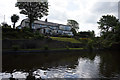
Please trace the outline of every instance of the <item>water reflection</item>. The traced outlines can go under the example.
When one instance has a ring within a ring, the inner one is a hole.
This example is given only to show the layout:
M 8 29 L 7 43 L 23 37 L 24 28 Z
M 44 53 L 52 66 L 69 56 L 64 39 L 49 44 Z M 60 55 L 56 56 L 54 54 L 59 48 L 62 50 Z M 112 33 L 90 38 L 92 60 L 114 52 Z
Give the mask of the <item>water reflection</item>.
M 100 64 L 100 72 L 103 77 L 118 77 L 119 76 L 120 78 L 120 56 L 119 52 L 114 53 L 116 52 L 103 52 L 105 53 L 101 53 L 100 56 L 101 61 Z
M 0 74 L 0 80 L 2 80 L 3 77 L 3 80 L 8 78 L 12 78 L 11 77 L 16 79 L 20 79 L 21 77 L 22 80 L 26 78 L 26 76 L 30 75 L 29 74 L 25 72 L 15 71 L 17 72 L 9 73 L 5 73 L 7 72 L 1 73 Z
M 79 58 L 78 60 L 78 64 L 75 68 L 75 69 L 67 67 L 68 66 L 64 67 L 66 66 L 61 66 L 54 68 L 48 68 L 47 70 L 37 69 L 37 70 L 33 72 L 33 74 L 36 78 L 40 78 L 44 79 L 49 78 L 98 78 L 99 76 L 99 69 L 100 57 L 98 56 L 96 56 L 94 60 L 91 60 L 87 58 Z M 14 72 L 13 74 L 12 72 L 13 78 L 27 78 L 25 77 L 29 74 L 25 73 L 19 72 Z M 5 76 L 6 78 L 5 74 L 2 74 L 4 78 Z M 9 75 L 11 74 L 8 74 L 8 77 L 10 77 Z
M 100 57 L 98 56 L 96 56 L 94 60 L 92 60 L 85 58 L 81 58 L 78 60 L 79 62 L 78 66 L 76 68 L 77 72 L 76 70 L 76 74 L 80 75 L 79 76 L 79 78 L 99 78 L 99 69 Z
M 0 76 L 4 77 L 2 78 L 7 78 L 11 77 L 11 73 L 12 74 L 14 78 L 25 78 L 27 77 L 30 70 L 31 70 L 33 74 L 36 78 L 40 78 L 44 79 L 49 78 L 105 78 L 103 77 L 111 78 L 120 76 L 120 67 L 119 60 L 120 62 L 119 53 L 114 53 L 114 54 L 110 52 L 90 53 L 81 53 L 77 52 L 79 53 L 69 53 L 69 55 L 65 53 L 66 54 L 47 54 L 27 55 L 18 55 L 11 56 L 5 55 L 3 59 L 4 64 L 3 69 L 4 70 L 3 73 L 0 73 Z M 7 63 L 12 65 L 5 66 Z M 33 59 L 30 64 L 30 58 Z M 17 58 L 13 58 L 14 56 L 18 57 Z M 8 60 L 10 61 L 6 61 L 6 57 Z M 13 59 L 14 59 L 16 60 L 14 61 Z M 23 64 L 23 68 L 22 66 Z M 22 62 L 23 61 L 25 62 Z
M 78 60 L 78 64 L 75 69 L 64 67 L 60 66 L 62 67 L 52 68 L 46 71 L 44 71 L 40 69 L 37 70 L 33 73 L 37 75 L 36 77 L 38 77 L 38 75 L 41 75 L 41 78 L 99 78 L 99 69 L 100 57 L 98 56 L 96 56 L 94 60 L 92 60 L 85 58 L 79 58 Z

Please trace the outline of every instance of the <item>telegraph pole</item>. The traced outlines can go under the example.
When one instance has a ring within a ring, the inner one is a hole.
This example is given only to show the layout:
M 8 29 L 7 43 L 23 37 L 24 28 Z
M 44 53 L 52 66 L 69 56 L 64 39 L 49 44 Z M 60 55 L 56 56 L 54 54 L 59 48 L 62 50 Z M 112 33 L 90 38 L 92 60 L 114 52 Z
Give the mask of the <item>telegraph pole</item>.
M 5 14 L 4 16 L 4 23 L 5 21 Z
M 118 3 L 118 18 L 120 22 L 120 0 Z

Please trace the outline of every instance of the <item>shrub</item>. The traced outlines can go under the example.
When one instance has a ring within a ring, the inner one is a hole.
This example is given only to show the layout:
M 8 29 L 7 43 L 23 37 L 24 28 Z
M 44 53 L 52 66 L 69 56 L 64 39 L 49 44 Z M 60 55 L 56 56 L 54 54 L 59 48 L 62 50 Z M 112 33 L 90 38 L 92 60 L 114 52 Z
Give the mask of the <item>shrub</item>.
M 36 46 L 34 42 L 35 41 L 31 42 L 29 44 L 29 42 L 25 44 L 26 48 L 28 49 L 32 49 L 36 48 Z
M 85 44 L 88 43 L 88 38 L 80 38 L 79 41 Z
M 80 40 L 79 37 L 80 36 L 74 36 L 74 39 L 79 40 Z
M 34 39 L 43 39 L 44 37 L 44 36 L 40 34 L 38 35 L 34 35 Z
M 69 50 L 69 46 L 66 46 L 66 49 Z
M 22 30 L 24 32 L 28 31 L 31 32 L 33 31 L 31 29 L 27 27 L 23 27 Z
M 20 46 L 18 45 L 13 45 L 12 48 L 15 52 L 16 51 L 20 49 Z
M 44 48 L 44 50 L 48 50 L 48 45 L 45 45 Z
M 89 39 L 88 42 L 87 48 L 91 51 L 92 51 L 94 47 L 93 46 L 93 42 L 94 44 L 93 40 Z
M 47 42 L 51 42 L 53 40 L 48 36 L 47 37 L 46 36 Z

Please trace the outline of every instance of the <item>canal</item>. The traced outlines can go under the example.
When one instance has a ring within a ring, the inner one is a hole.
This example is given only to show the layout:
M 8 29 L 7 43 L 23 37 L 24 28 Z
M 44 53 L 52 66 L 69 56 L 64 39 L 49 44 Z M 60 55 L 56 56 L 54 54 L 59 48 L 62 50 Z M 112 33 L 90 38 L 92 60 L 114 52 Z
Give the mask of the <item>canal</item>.
M 120 77 L 120 53 L 118 52 L 108 52 L 110 51 L 102 52 L 79 52 L 80 51 L 76 52 L 54 53 L 31 53 L 13 54 L 3 54 L 2 61 L 2 72 L 0 73 L 0 77 L 6 78 L 10 78 L 12 74 L 13 79 L 14 78 L 25 78 L 29 75 L 30 71 L 36 78 L 48 79 L 46 78 L 116 78 Z

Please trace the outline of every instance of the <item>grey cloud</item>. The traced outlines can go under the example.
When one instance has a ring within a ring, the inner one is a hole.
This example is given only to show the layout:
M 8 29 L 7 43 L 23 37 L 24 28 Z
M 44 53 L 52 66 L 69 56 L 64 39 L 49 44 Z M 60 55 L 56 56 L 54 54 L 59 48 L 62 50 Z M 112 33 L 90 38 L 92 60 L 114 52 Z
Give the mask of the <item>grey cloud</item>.
M 71 2 L 71 0 L 68 2 L 67 9 L 67 10 L 72 11 L 79 10 L 79 5 L 74 3 L 73 0 Z
M 106 13 L 117 13 L 118 11 L 118 2 L 98 2 L 94 5 L 94 9 L 93 7 L 92 12 L 94 12 L 98 14 L 102 14 L 101 13 L 103 14 Z
M 58 20 L 63 22 L 66 21 L 67 17 L 67 16 L 66 12 L 57 10 L 54 10 L 49 13 L 50 15 L 48 17 L 48 19 L 54 20 Z
M 97 22 L 97 17 L 99 16 L 93 15 L 88 15 L 86 19 L 85 18 L 85 23 L 89 23 L 96 24 Z

